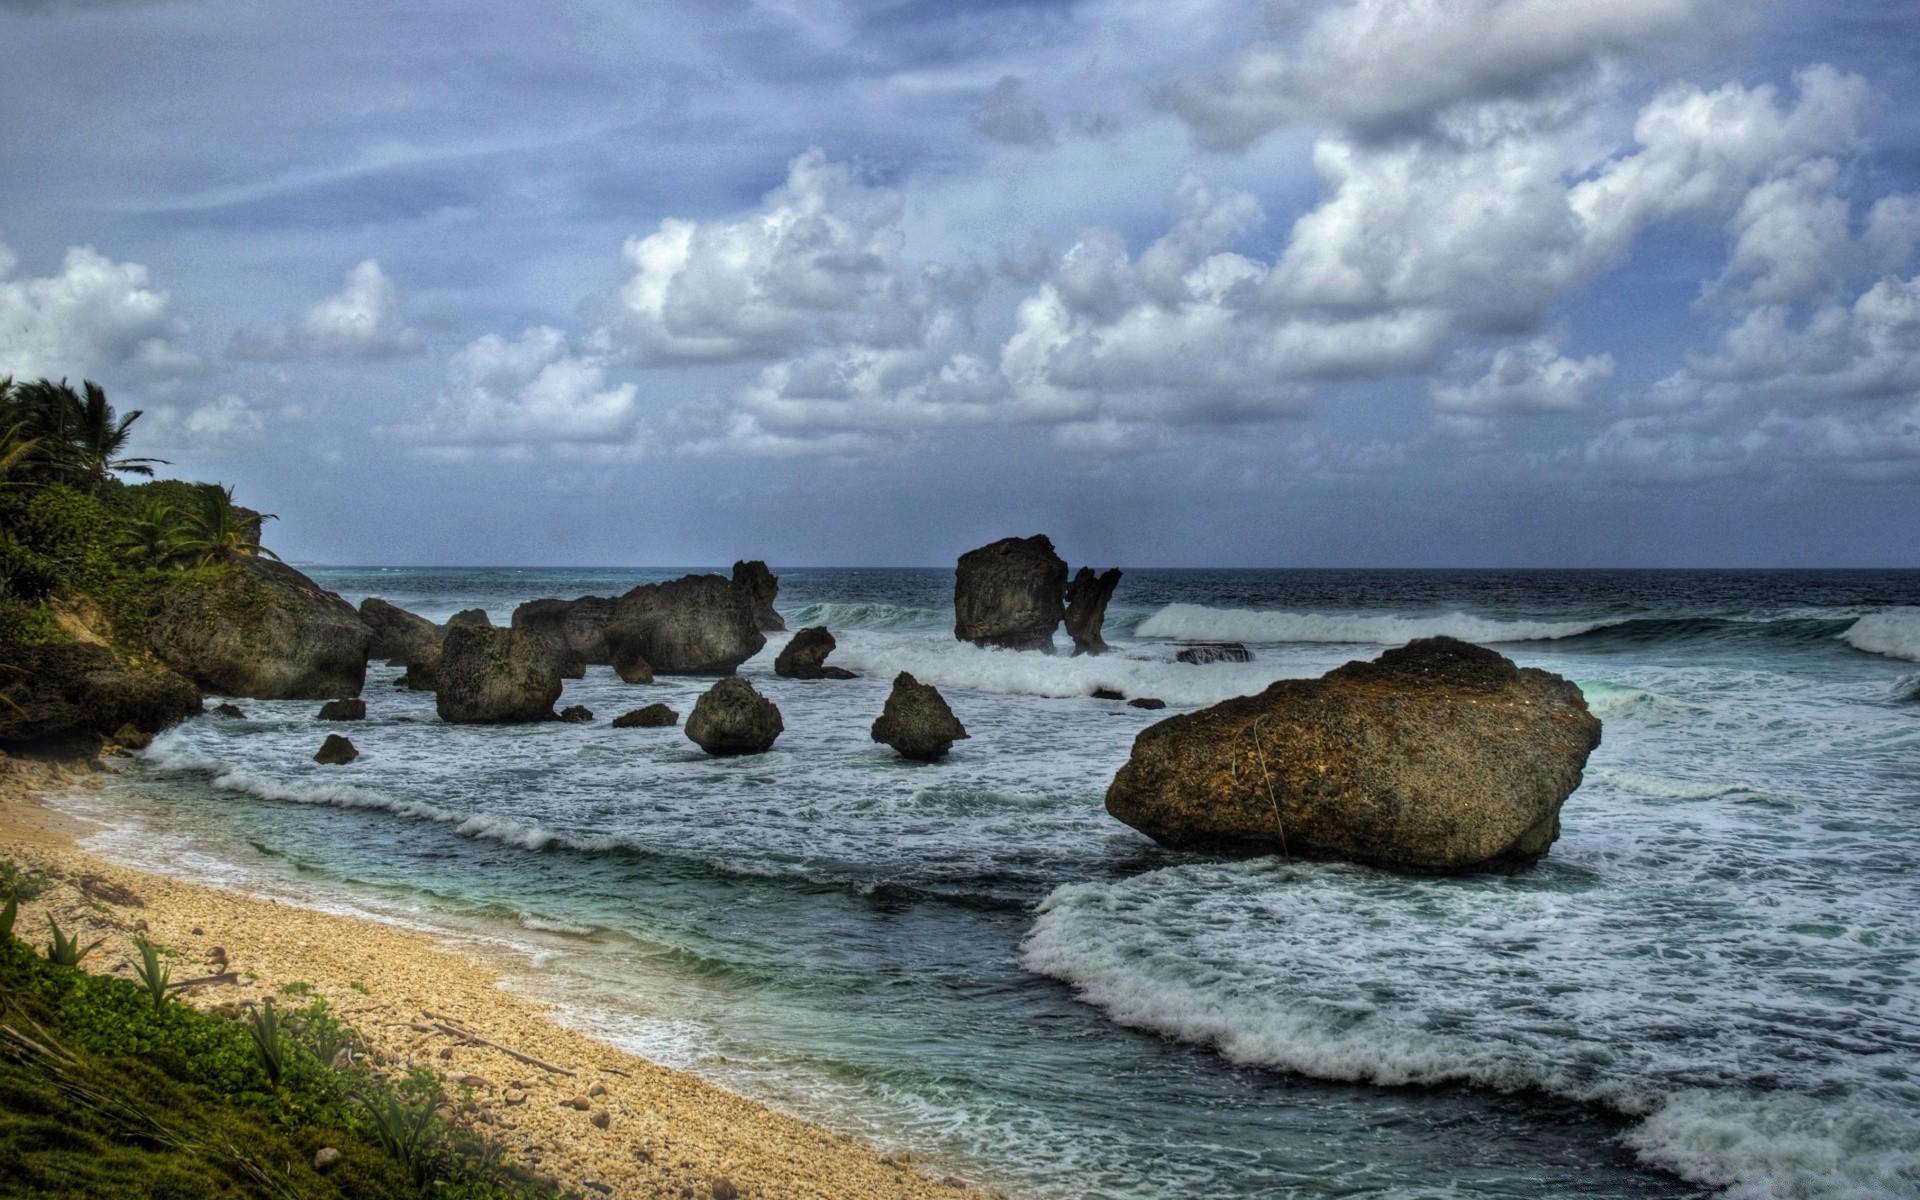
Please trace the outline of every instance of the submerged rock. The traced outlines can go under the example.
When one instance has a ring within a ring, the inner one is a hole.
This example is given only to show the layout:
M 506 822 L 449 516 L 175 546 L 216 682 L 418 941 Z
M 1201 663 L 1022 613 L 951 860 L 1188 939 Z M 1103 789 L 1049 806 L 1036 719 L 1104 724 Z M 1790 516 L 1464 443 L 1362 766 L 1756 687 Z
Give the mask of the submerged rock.
M 1148 697 L 1133 698 L 1127 702 L 1130 707 L 1146 710 L 1159 710 L 1166 708 L 1166 703 L 1163 699 Z
M 1121 701 L 1126 699 L 1124 693 L 1110 688 L 1096 687 L 1091 694 L 1092 699 L 1107 701 Z
M 654 674 L 726 675 L 763 648 L 766 640 L 756 625 L 751 595 L 726 578 L 711 574 L 686 576 L 673 581 L 639 586 L 622 596 L 605 631 L 611 660 L 616 670 L 629 682 L 650 681 Z
M 353 743 L 345 735 L 329 734 L 312 761 L 325 765 L 343 765 L 354 761 L 359 753 Z
M 517 629 L 528 629 L 542 634 L 577 655 L 582 665 L 605 665 L 611 662 L 605 631 L 617 603 L 614 599 L 588 595 L 573 600 L 539 599 L 521 605 L 512 613 L 511 626 Z
M 367 708 L 365 701 L 359 698 L 344 698 L 330 701 L 323 705 L 317 715 L 317 719 L 327 721 L 361 721 L 365 719 Z
M 1013 649 L 1052 651 L 1054 632 L 1064 618 L 1063 601 L 1068 569 L 1044 534 L 1027 538 L 1006 538 L 963 554 L 957 562 L 955 585 L 956 638 L 979 645 Z
M 824 661 L 837 646 L 836 639 L 823 625 L 802 629 L 792 637 L 776 658 L 774 666 L 776 675 L 787 678 L 814 680 L 825 678 L 853 678 L 852 673 L 824 666 Z
M 560 710 L 558 717 L 560 721 L 568 723 L 588 723 L 594 720 L 594 713 L 584 705 L 572 705 Z
M 648 728 L 671 727 L 678 724 L 679 716 L 677 712 L 663 703 L 654 703 L 618 716 L 611 723 L 612 728 Z
M 424 647 L 438 643 L 445 630 L 426 619 L 377 597 L 366 597 L 358 609 L 362 621 L 370 630 L 369 658 L 385 659 L 390 665 L 407 666 L 412 656 Z
M 1064 618 L 1066 629 L 1073 642 L 1075 655 L 1107 653 L 1110 649 L 1103 637 L 1104 618 L 1112 595 L 1122 577 L 1122 572 L 1116 568 L 1097 575 L 1090 567 L 1082 567 L 1075 575 L 1067 590 Z
M 214 715 L 229 719 L 245 719 L 246 715 L 244 711 L 237 706 L 230 703 L 222 703 L 217 705 L 211 710 Z
M 887 744 L 904 757 L 925 762 L 937 761 L 947 755 L 954 741 L 966 739 L 970 736 L 934 686 L 920 683 L 910 673 L 901 672 L 896 678 L 882 713 L 871 728 L 871 740 Z
M 210 692 L 270 699 L 322 699 L 358 695 L 363 686 L 371 632 L 351 605 L 296 570 L 263 557 L 244 557 L 211 579 L 182 579 L 165 590 L 148 628 L 148 644 L 160 660 Z
M 1254 656 L 1245 645 L 1237 642 L 1216 642 L 1212 643 L 1192 643 L 1184 645 L 1176 654 L 1176 660 L 1183 663 L 1198 665 L 1223 662 L 1230 663 L 1244 663 L 1254 661 Z
M 763 632 L 784 632 L 786 628 L 784 620 L 772 606 L 778 592 L 778 581 L 763 561 L 735 561 L 732 570 L 732 580 L 749 598 L 756 627 Z
M 1449 872 L 1524 865 L 1542 857 L 1559 834 L 1559 807 L 1576 786 L 1601 730 L 1574 683 L 1545 671 L 1519 667 L 1493 651 L 1445 637 L 1418 640 L 1369 662 L 1351 662 L 1318 679 L 1277 681 L 1263 692 L 1164 720 L 1145 729 L 1106 793 L 1109 813 L 1169 847 L 1250 854 L 1275 853 L 1347 860 L 1410 872 Z
M 441 648 L 436 671 L 436 707 L 441 719 L 453 723 L 522 723 L 557 719 L 552 706 L 563 690 L 552 647 L 545 637 L 522 630 L 461 625 L 450 628 Z
M 744 679 L 729 677 L 721 680 L 698 699 L 685 725 L 685 735 L 710 754 L 722 756 L 760 753 L 769 749 L 784 730 L 781 714 L 775 704 L 760 694 Z

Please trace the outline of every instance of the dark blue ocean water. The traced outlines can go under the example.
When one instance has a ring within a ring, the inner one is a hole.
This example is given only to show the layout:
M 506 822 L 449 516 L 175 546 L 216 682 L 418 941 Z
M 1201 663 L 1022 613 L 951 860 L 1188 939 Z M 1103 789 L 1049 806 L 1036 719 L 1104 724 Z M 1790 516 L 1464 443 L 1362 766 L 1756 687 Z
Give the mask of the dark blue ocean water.
M 686 713 L 701 681 L 630 687 L 599 667 L 566 691 L 602 718 L 591 726 L 450 727 L 376 668 L 355 764 L 325 769 L 308 761 L 322 734 L 311 703 L 247 701 L 248 721 L 197 720 L 164 737 L 119 781 L 102 847 L 204 878 L 236 880 L 491 939 L 515 961 L 514 986 L 559 1001 L 583 1024 L 645 1053 L 1010 1192 L 1060 1196 L 1687 1196 L 1722 1185 L 1752 1196 L 1915 1196 L 1920 1179 L 1920 573 L 1129 572 L 1109 613 L 1116 654 L 1095 659 L 984 651 L 953 642 L 950 571 L 782 570 L 779 605 L 791 627 L 827 623 L 860 681 L 805 684 L 771 676 L 779 636 L 742 672 L 782 707 L 787 730 L 770 755 L 710 761 L 677 730 L 611 730 L 605 718 L 659 699 Z M 1164 852 L 1104 815 L 1103 790 L 1152 714 L 1088 698 L 1097 686 L 1197 707 L 1434 632 L 1466 637 L 1577 680 L 1606 729 L 1549 860 L 1522 876 L 1411 880 L 1336 864 L 1213 861 Z M 618 592 L 681 571 L 314 569 L 310 573 L 354 601 L 373 593 L 437 619 L 478 604 L 502 622 L 524 599 Z M 904 764 L 867 737 L 895 671 L 938 684 L 973 735 L 941 765 Z M 1176 640 L 1223 638 L 1252 645 L 1253 663 L 1194 666 L 1172 660 Z

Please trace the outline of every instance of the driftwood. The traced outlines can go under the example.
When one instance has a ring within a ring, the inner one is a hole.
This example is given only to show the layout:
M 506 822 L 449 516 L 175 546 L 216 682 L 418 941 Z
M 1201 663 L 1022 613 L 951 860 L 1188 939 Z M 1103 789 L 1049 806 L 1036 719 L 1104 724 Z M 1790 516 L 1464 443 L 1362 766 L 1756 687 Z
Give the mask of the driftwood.
M 483 1037 L 459 1025 L 451 1018 L 429 1012 L 424 1015 L 437 1022 L 439 1031 L 466 1041 L 496 1049 L 514 1059 L 549 1072 L 571 1077 L 577 1076 L 577 1072 L 544 1061 Z
M 205 985 L 233 985 L 239 982 L 238 974 L 234 972 L 227 972 L 220 974 L 195 978 L 167 984 L 167 990 L 174 990 Z

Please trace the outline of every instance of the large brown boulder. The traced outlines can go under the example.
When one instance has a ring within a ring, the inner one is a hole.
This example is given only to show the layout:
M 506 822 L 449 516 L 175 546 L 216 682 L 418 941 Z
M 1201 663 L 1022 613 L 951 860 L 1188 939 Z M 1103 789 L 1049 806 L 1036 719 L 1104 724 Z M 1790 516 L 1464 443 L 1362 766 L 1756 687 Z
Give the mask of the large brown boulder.
M 370 631 L 369 658 L 385 659 L 390 665 L 409 666 L 411 656 L 427 646 L 437 643 L 445 632 L 441 627 L 426 619 L 377 597 L 366 597 L 359 606 L 359 615 Z
M 871 727 L 871 740 L 887 744 L 904 757 L 925 762 L 937 761 L 947 755 L 954 741 L 968 739 L 969 735 L 934 686 L 920 683 L 910 673 L 900 672 L 880 716 Z
M 447 624 L 448 628 L 459 626 L 485 627 L 492 627 L 490 616 L 484 608 L 474 608 L 457 612 L 448 619 Z
M 1067 581 L 1067 568 L 1044 534 L 1024 539 L 1007 538 L 965 553 L 958 560 L 955 585 L 956 638 L 979 645 L 1024 650 L 1052 651 L 1054 632 L 1063 619 L 1063 598 Z
M 752 596 L 725 577 L 710 574 L 686 576 L 673 581 L 636 587 L 620 598 L 605 633 L 611 662 L 623 678 L 640 675 L 640 667 L 649 668 L 647 678 L 654 674 L 728 675 L 765 646 L 765 638 L 756 625 Z
M 614 599 L 588 595 L 573 600 L 539 599 L 520 605 L 511 616 L 512 627 L 529 629 L 542 634 L 577 654 L 584 665 L 606 665 L 611 660 L 604 632 L 617 604 Z
M 1098 575 L 1089 567 L 1082 567 L 1075 575 L 1067 589 L 1064 619 L 1067 631 L 1073 642 L 1073 654 L 1101 654 L 1111 650 L 1103 637 L 1104 620 L 1111 597 L 1122 577 L 1122 572 L 1116 567 Z
M 437 641 L 431 644 L 421 647 L 412 653 L 408 669 L 397 682 L 414 691 L 434 691 L 437 687 L 437 672 L 443 649 L 443 642 Z
M 1167 719 L 1143 730 L 1105 796 L 1108 812 L 1163 844 L 1182 849 L 1340 859 L 1419 874 L 1526 865 L 1544 855 L 1559 833 L 1558 810 L 1580 781 L 1588 755 L 1600 742 L 1601 727 L 1573 682 L 1540 670 L 1520 667 L 1493 651 L 1445 637 L 1422 639 L 1365 663 L 1351 662 L 1318 679 L 1281 679 L 1263 692 Z
M 436 709 L 443 720 L 452 723 L 522 723 L 557 719 L 553 706 L 563 690 L 552 645 L 544 637 L 522 630 L 476 626 L 453 626 L 442 643 L 436 671 Z
M 180 580 L 166 590 L 148 627 L 148 643 L 158 659 L 212 693 L 268 699 L 322 699 L 357 696 L 363 686 L 371 632 L 351 605 L 295 569 L 258 555 L 240 559 L 210 579 L 200 576 Z
M 824 666 L 826 657 L 837 647 L 836 639 L 823 625 L 799 630 L 776 657 L 774 667 L 776 675 L 786 678 L 815 680 L 832 677 L 846 677 L 849 673 Z
M 769 749 L 784 729 L 780 712 L 774 703 L 757 692 L 746 680 L 735 676 L 722 679 L 698 698 L 685 724 L 685 734 L 710 755 L 727 756 L 763 753 Z
M 785 632 L 784 620 L 772 606 L 778 592 L 778 581 L 763 561 L 735 561 L 732 571 L 732 582 L 750 596 L 756 628 L 764 632 Z
M 103 737 L 114 736 L 126 725 L 143 734 L 154 733 L 201 711 L 202 699 L 199 689 L 188 679 L 172 670 L 152 665 L 131 664 L 104 645 L 82 642 L 23 646 L 9 643 L 0 646 L 0 750 L 91 758 Z

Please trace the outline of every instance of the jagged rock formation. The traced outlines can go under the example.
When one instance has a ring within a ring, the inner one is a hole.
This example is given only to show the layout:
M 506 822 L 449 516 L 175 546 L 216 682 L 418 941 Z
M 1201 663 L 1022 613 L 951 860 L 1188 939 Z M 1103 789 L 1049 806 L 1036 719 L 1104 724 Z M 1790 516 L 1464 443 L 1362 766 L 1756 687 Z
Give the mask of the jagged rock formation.
M 561 710 L 558 715 L 558 719 L 563 722 L 577 724 L 588 723 L 594 720 L 594 713 L 584 705 L 572 705 Z
M 617 603 L 614 599 L 588 595 L 571 600 L 539 599 L 520 605 L 511 616 L 512 628 L 534 630 L 576 653 L 583 665 L 605 665 L 611 662 L 605 631 Z
M 1122 572 L 1116 568 L 1097 574 L 1089 567 L 1082 567 L 1074 576 L 1066 591 L 1065 627 L 1074 644 L 1073 655 L 1107 653 L 1110 649 L 1103 637 L 1103 624 L 1110 599 L 1122 577 Z
M 368 652 L 370 658 L 386 660 L 390 665 L 405 666 L 409 664 L 411 656 L 424 647 L 437 643 L 444 634 L 442 627 L 377 597 L 366 597 L 359 607 L 359 615 L 368 628 L 372 638 Z
M 925 762 L 937 761 L 947 755 L 954 741 L 966 739 L 970 736 L 934 686 L 920 683 L 910 673 L 901 672 L 896 678 L 882 713 L 871 728 L 871 740 L 887 744 L 904 757 Z
M 851 679 L 856 677 L 853 672 L 825 665 L 825 659 L 837 646 L 836 640 L 823 625 L 803 629 L 794 635 L 776 658 L 774 666 L 776 675 L 787 678 L 811 680 L 824 679 Z
M 764 632 L 785 632 L 784 620 L 772 606 L 778 592 L 778 581 L 763 561 L 735 561 L 732 570 L 732 582 L 749 596 L 756 628 Z
M 552 646 L 544 637 L 521 630 L 462 625 L 451 627 L 443 642 L 436 670 L 436 708 L 441 718 L 451 723 L 522 723 L 557 719 L 552 706 L 563 690 Z
M 344 765 L 355 760 L 359 753 L 349 738 L 336 734 L 329 734 L 312 761 L 325 765 Z
M 363 685 L 371 633 L 359 614 L 345 601 L 296 570 L 263 557 L 245 557 L 214 580 L 182 580 L 166 590 L 148 627 L 148 644 L 161 661 L 212 693 L 269 699 L 324 699 L 358 695 Z
M 746 680 L 735 676 L 722 679 L 697 700 L 685 726 L 686 736 L 711 755 L 724 756 L 762 753 L 769 749 L 784 730 L 782 718 L 776 705 L 756 691 Z
M 955 588 L 956 638 L 982 646 L 1052 652 L 1054 632 L 1064 618 L 1063 602 L 1068 570 L 1045 535 L 1024 538 L 1006 538 L 963 554 L 957 562 Z
M 620 598 L 605 633 L 612 663 L 623 679 L 636 683 L 644 670 L 646 682 L 655 674 L 728 675 L 765 646 L 765 638 L 756 625 L 751 595 L 725 577 L 707 574 L 637 587 Z
M 1170 847 L 1251 854 L 1272 853 L 1347 860 L 1410 872 L 1449 872 L 1524 865 L 1542 857 L 1558 835 L 1560 805 L 1579 784 L 1588 755 L 1600 741 L 1600 728 L 1573 682 L 1544 671 L 1520 668 L 1497 653 L 1449 638 L 1428 638 L 1388 652 L 1371 662 L 1351 662 L 1318 679 L 1279 680 L 1263 692 L 1162 721 L 1144 730 L 1106 794 L 1109 813 Z

